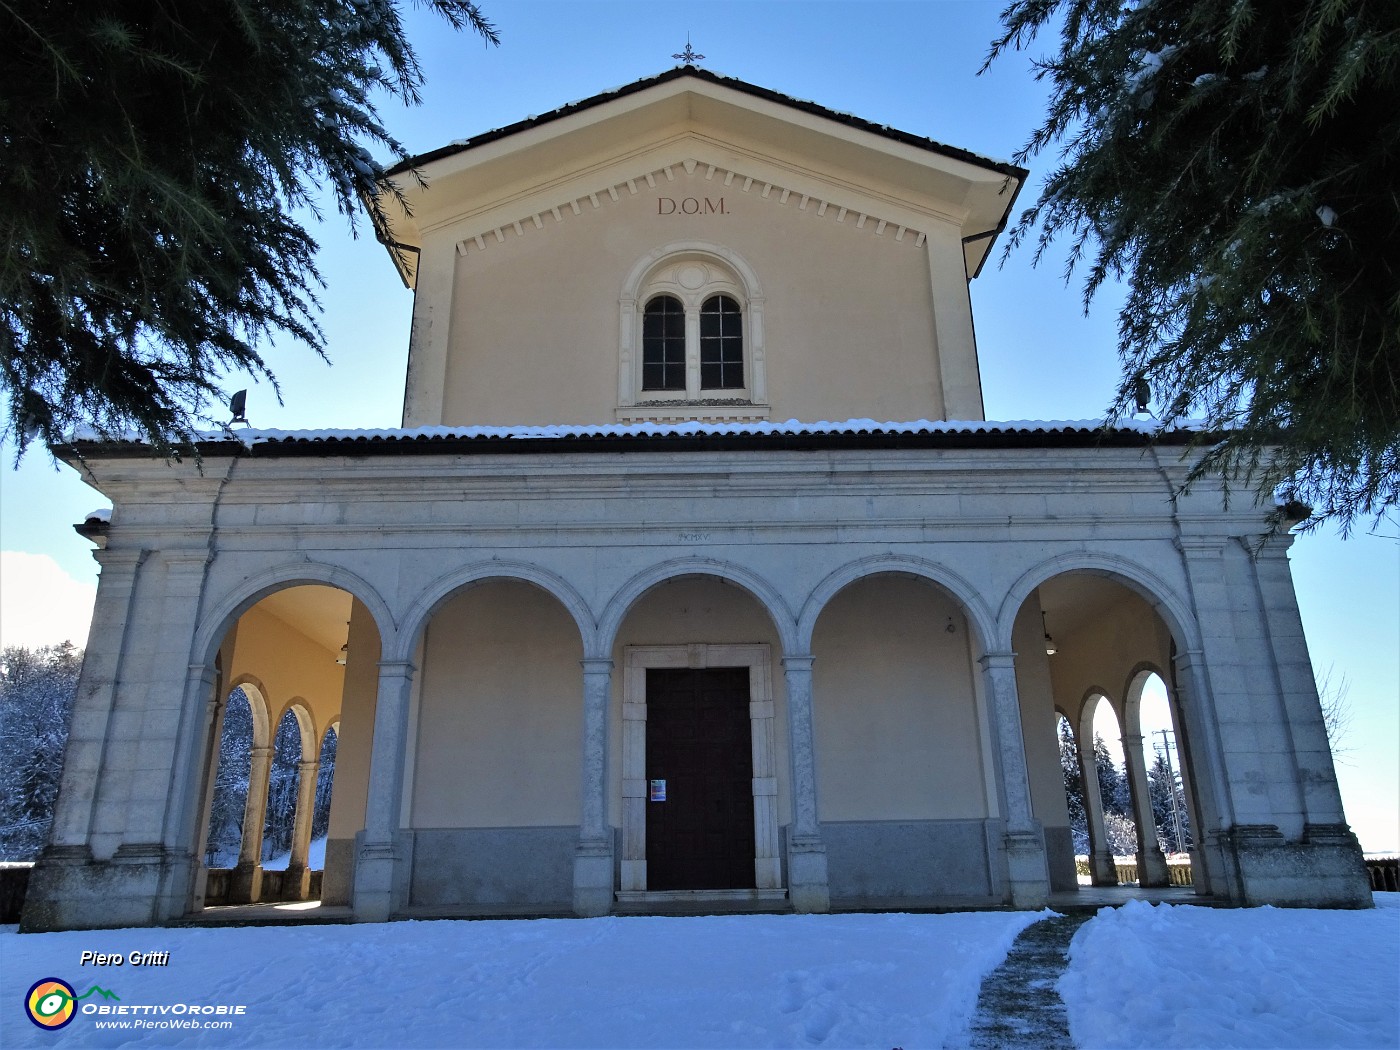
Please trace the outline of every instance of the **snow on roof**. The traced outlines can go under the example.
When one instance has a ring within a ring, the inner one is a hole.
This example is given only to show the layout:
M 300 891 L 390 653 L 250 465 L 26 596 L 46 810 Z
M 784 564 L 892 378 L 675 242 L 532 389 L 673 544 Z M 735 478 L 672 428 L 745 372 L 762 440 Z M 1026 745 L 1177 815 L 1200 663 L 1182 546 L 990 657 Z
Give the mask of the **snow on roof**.
M 84 522 L 89 522 L 96 521 L 109 523 L 112 515 L 112 508 L 108 507 L 96 509 L 87 513 L 83 518 Z
M 931 421 L 885 422 L 862 418 L 839 421 L 802 422 L 793 418 L 785 422 L 706 422 L 698 421 L 589 425 L 435 426 L 387 429 L 326 429 L 294 430 L 245 428 L 205 432 L 194 436 L 200 442 L 223 443 L 233 440 L 248 446 L 353 442 L 388 443 L 416 443 L 438 441 L 534 441 L 538 440 L 778 436 L 922 435 L 1019 434 L 1026 435 L 1116 433 L 1149 436 L 1163 433 L 1156 419 L 1128 418 L 1107 425 L 1104 420 Z M 105 438 L 94 431 L 80 431 L 73 436 L 74 443 L 147 443 L 136 433 Z M 1192 432 L 1204 429 L 1200 423 L 1189 422 L 1173 427 L 1170 432 Z

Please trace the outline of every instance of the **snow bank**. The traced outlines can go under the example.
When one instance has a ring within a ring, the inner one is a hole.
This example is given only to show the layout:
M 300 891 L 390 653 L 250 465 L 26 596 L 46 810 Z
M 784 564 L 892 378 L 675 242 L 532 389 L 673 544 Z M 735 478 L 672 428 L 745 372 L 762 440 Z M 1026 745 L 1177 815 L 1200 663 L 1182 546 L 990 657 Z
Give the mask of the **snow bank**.
M 1400 1045 L 1400 894 L 1378 894 L 1376 911 L 1330 911 L 1263 908 L 1234 910 L 1130 902 L 1119 910 L 1104 909 L 1077 933 L 1070 948 L 1070 966 L 1057 985 L 1068 1012 L 1072 1037 L 1079 1048 L 1254 1047 L 1262 1048 L 1393 1047 Z
M 641 917 L 576 920 L 417 922 L 347 926 L 146 929 L 17 936 L 11 926 L 0 933 L 0 1027 L 6 1047 L 37 1046 L 467 1047 L 935 1047 L 962 1042 L 983 976 L 1001 962 L 1017 933 L 1041 916 L 1026 913 L 966 913 L 942 915 L 735 916 L 692 918 Z M 24 1021 L 18 1005 L 33 982 L 50 975 L 70 982 L 79 996 L 94 982 L 116 993 L 123 1004 L 224 1003 L 247 1005 L 231 1031 L 102 1031 L 84 1014 L 56 1036 Z M 78 967 L 80 951 L 169 951 L 168 967 Z

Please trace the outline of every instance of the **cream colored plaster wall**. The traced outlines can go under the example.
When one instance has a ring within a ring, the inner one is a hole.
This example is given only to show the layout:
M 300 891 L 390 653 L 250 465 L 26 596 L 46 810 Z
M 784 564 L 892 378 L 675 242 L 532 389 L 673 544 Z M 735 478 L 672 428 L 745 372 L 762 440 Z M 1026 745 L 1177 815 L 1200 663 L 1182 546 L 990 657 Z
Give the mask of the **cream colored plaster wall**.
M 556 599 L 531 585 L 512 581 L 492 581 L 460 592 L 437 611 L 426 628 L 419 700 L 411 825 L 420 828 L 514 827 L 576 825 L 580 818 L 582 703 L 582 648 L 576 624 Z
M 329 830 L 330 839 L 352 839 L 364 826 L 364 822 L 378 685 L 378 665 L 381 649 L 377 628 L 368 609 L 357 600 L 353 602 L 347 647 L 347 660 L 333 783 Z
M 293 700 L 299 701 L 314 717 L 317 739 L 340 714 L 345 669 L 336 663 L 336 654 L 305 635 L 295 626 L 267 612 L 256 604 L 240 618 L 226 681 L 232 686 L 250 678 L 259 685 L 269 704 L 269 724 L 274 735 L 278 723 Z
M 969 653 L 969 632 L 957 604 L 926 582 L 896 577 L 879 577 L 856 582 L 838 594 L 821 614 L 814 633 L 813 703 L 820 818 L 825 821 L 975 818 L 988 815 Z
M 1126 588 L 1115 588 L 1114 599 L 1098 609 L 1075 632 L 1056 638 L 1061 650 L 1050 662 L 1056 702 L 1075 720 L 1088 690 L 1101 690 L 1112 700 L 1121 717 L 1127 683 L 1139 664 L 1151 663 L 1164 674 L 1170 674 L 1171 634 L 1155 611 L 1140 597 Z
M 1013 644 L 1016 654 L 1016 676 L 1033 814 L 1047 827 L 1069 827 L 1069 816 L 1059 755 L 1058 726 L 1051 668 L 1060 655 L 1048 656 L 1045 651 L 1038 598 L 1033 593 L 1020 610 L 1013 628 Z
M 744 193 L 741 179 L 730 185 L 676 168 L 676 181 L 651 188 L 638 179 L 636 196 L 623 191 L 616 203 L 602 193 L 596 210 L 586 199 L 578 216 L 565 206 L 557 223 L 546 211 L 542 230 L 525 221 L 520 235 L 507 226 L 501 243 L 492 235 L 455 256 L 436 249 L 438 240 L 455 236 L 450 228 L 432 233 L 424 259 L 454 260 L 453 313 L 441 418 L 410 418 L 405 424 L 491 425 L 613 422 L 618 405 L 619 301 L 628 272 L 649 252 L 674 242 L 699 241 L 728 247 L 749 263 L 762 287 L 770 418 L 812 420 L 872 417 L 883 421 L 941 417 L 943 413 L 927 252 L 911 233 L 898 242 L 894 226 L 877 235 L 874 220 L 857 230 L 854 211 L 838 222 L 838 208 L 799 207 L 800 196 L 762 198 L 760 183 Z M 440 277 L 424 274 L 419 296 L 443 286 Z M 420 386 L 436 381 L 426 370 L 414 370 L 410 381 Z M 700 214 L 679 213 L 687 198 L 699 202 Z M 971 344 L 947 350 L 974 359 Z M 434 402 L 410 391 L 409 405 Z
M 688 577 L 659 584 L 636 602 L 619 629 L 613 652 L 614 669 L 609 734 L 609 754 L 616 757 L 609 765 L 609 819 L 614 825 L 621 826 L 622 770 L 621 758 L 623 678 L 627 645 L 745 644 L 767 643 L 772 659 L 770 670 L 774 699 L 775 765 L 778 783 L 778 821 L 784 824 L 791 821 L 790 764 L 787 725 L 787 709 L 781 643 L 769 617 L 757 600 L 738 587 L 714 578 Z

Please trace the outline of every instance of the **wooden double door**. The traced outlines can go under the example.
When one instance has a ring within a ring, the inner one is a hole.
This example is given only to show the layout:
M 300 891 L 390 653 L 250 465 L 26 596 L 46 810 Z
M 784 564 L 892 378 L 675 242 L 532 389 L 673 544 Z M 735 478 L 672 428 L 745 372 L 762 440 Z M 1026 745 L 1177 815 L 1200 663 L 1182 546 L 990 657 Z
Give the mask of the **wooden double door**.
M 755 856 L 752 741 L 749 702 L 749 670 L 746 666 L 699 669 L 646 669 L 646 773 L 649 789 L 646 817 L 646 873 L 648 890 L 683 890 L 750 888 L 755 886 Z

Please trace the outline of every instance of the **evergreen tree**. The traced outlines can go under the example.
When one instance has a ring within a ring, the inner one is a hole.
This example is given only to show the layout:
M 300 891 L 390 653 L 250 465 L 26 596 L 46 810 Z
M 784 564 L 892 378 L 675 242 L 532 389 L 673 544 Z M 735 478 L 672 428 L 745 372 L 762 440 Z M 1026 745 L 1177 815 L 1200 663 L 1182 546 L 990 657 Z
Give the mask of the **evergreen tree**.
M 329 729 L 324 735 L 319 756 L 317 784 L 312 823 L 312 841 L 328 836 L 336 755 L 338 744 L 338 733 Z
M 253 723 L 249 699 L 241 688 L 232 691 L 226 703 L 219 745 L 219 762 L 217 767 L 206 847 L 206 864 L 211 867 L 233 867 L 237 862 L 241 841 L 250 773 Z
M 1063 150 L 1040 195 L 1014 228 L 1007 250 L 1039 231 L 1036 260 L 1060 234 L 1070 239 L 1066 277 L 1086 259 L 1085 303 L 1108 277 L 1127 276 L 1130 294 L 1118 320 L 1124 373 L 1111 414 L 1127 414 L 1142 380 L 1155 392 L 1163 429 L 1200 416 L 1206 450 L 1190 479 L 1215 471 L 1254 483 L 1266 497 L 1281 484 L 1292 500 L 1281 521 L 1312 505 L 1313 523 L 1333 517 L 1345 528 L 1359 515 L 1377 515 L 1400 501 L 1400 193 L 1400 5 L 1391 0 L 1186 0 L 1014 0 L 1001 14 L 1005 33 L 992 47 L 989 63 L 1006 49 L 1026 47 L 1041 29 L 1059 20 L 1059 53 L 1035 64 L 1053 88 L 1047 116 L 1017 158 L 1019 162 L 1059 142 Z
M 290 852 L 298 798 L 299 766 L 301 759 L 301 734 L 297 718 L 289 710 L 281 720 L 275 733 L 261 856 L 264 861 Z
M 1148 772 L 1149 790 L 1159 843 L 1165 852 L 1174 853 L 1185 852 L 1191 844 L 1189 820 L 1179 774 L 1173 765 L 1169 770 L 1165 755 L 1160 751 L 1156 751 L 1153 763 Z
M 1060 762 L 1074 848 L 1076 855 L 1087 855 L 1090 851 L 1090 844 L 1077 745 L 1073 731 L 1068 721 L 1062 715 L 1058 720 Z
M 67 641 L 55 646 L 37 648 L 7 647 L 0 656 L 0 860 L 34 860 L 47 842 L 62 771 L 62 763 L 83 653 Z
M 1114 813 L 1131 818 L 1132 810 L 1130 788 L 1124 773 L 1117 768 L 1112 756 L 1101 734 L 1096 733 L 1094 742 L 1095 764 L 1099 782 L 1101 797 L 1105 814 Z
M 406 160 L 405 149 L 382 124 L 372 96 L 380 88 L 412 105 L 423 78 L 394 0 L 213 0 L 185 5 L 146 0 L 87 0 L 81 3 L 19 0 L 0 6 L 4 59 L 0 66 L 0 327 L 0 377 L 9 407 L 8 427 L 21 449 L 36 436 L 55 444 L 76 424 L 109 434 L 134 429 L 166 453 L 193 435 L 203 406 L 220 399 L 219 382 L 231 371 L 273 378 L 255 346 L 261 338 L 288 333 L 325 353 L 316 318 L 314 241 L 292 212 L 313 202 L 319 180 L 354 227 L 358 207 L 364 206 L 377 233 L 385 229 L 384 169 L 368 146 Z M 494 44 L 495 30 L 471 0 L 424 0 L 455 28 L 469 27 Z

